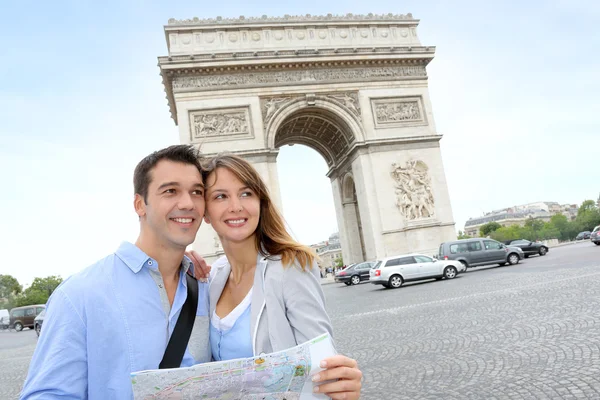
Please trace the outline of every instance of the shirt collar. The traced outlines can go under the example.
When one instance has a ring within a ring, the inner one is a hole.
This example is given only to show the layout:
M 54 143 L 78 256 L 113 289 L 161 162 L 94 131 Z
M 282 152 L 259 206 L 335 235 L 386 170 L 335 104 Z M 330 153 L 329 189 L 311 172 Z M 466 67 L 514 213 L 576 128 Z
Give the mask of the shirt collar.
M 158 263 L 135 245 L 129 242 L 122 242 L 121 244 L 115 253 L 134 273 L 138 273 L 146 264 L 149 268 L 158 270 Z M 181 264 L 184 273 L 187 273 L 190 268 L 193 265 L 190 259 L 185 255 Z M 191 273 L 194 277 L 194 268 L 191 268 Z

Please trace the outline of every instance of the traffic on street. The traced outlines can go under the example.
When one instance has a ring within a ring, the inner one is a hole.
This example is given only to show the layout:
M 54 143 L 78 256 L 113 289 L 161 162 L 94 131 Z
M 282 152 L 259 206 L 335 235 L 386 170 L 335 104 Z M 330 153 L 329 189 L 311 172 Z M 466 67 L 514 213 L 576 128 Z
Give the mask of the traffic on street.
M 350 286 L 334 282 L 323 286 L 339 352 L 357 359 L 364 374 L 362 399 L 535 399 L 600 398 L 600 316 L 597 311 L 600 306 L 600 247 L 587 242 L 553 248 L 545 257 L 531 257 L 516 265 L 470 269 L 449 280 L 438 281 L 434 279 L 405 283 L 399 290 L 392 290 L 366 282 Z M 17 399 L 37 340 L 36 331 L 26 328 L 22 332 L 0 331 L 0 347 L 3 368 L 0 377 L 0 399 Z

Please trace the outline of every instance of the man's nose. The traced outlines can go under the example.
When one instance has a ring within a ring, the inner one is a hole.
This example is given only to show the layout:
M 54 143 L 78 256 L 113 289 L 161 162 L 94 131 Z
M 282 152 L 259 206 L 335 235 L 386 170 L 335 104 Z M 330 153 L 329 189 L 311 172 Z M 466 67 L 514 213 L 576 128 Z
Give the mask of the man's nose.
M 195 204 L 190 193 L 183 193 L 180 197 L 178 203 L 178 208 L 182 210 L 192 210 L 195 208 Z

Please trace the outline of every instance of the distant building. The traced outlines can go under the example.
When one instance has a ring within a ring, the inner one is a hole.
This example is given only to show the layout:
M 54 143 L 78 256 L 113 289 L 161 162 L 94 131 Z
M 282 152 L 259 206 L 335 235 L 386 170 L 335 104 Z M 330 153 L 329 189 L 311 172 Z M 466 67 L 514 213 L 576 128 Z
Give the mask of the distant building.
M 330 267 L 335 267 L 335 260 L 342 258 L 342 252 L 341 245 L 339 237 L 339 233 L 335 232 L 330 236 L 328 241 L 318 243 L 310 246 L 310 247 L 314 249 L 317 254 L 319 258 L 318 264 L 322 271 L 324 271 Z
M 465 224 L 464 233 L 470 236 L 478 236 L 480 227 L 490 222 L 496 222 L 505 227 L 513 225 L 518 225 L 523 226 L 529 218 L 538 219 L 548 223 L 552 216 L 560 213 L 566 216 L 570 220 L 574 220 L 577 215 L 578 207 L 576 204 L 560 204 L 556 202 L 536 202 L 507 208 L 490 212 L 481 217 L 475 218 L 470 218 Z

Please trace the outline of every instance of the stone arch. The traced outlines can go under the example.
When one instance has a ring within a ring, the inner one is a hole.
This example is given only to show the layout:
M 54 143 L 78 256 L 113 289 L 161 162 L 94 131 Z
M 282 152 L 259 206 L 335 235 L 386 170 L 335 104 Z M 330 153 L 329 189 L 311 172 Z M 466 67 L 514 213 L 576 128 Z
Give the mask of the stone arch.
M 357 200 L 356 196 L 356 192 L 354 179 L 351 173 L 347 173 L 343 178 L 342 191 L 342 200 L 344 203 L 349 202 L 354 202 Z
M 324 96 L 316 96 L 310 100 L 304 97 L 299 97 L 288 101 L 276 111 L 266 123 L 266 148 L 274 149 L 287 144 L 304 144 L 314 149 L 324 157 L 329 167 L 333 168 L 339 165 L 357 142 L 363 142 L 365 137 L 360 117 L 350 112 L 340 105 Z M 322 129 L 324 133 L 330 133 L 330 138 L 322 136 L 306 134 L 310 131 L 304 128 L 308 125 Z M 326 139 L 337 139 L 333 142 Z

